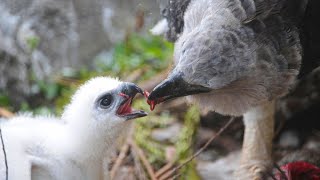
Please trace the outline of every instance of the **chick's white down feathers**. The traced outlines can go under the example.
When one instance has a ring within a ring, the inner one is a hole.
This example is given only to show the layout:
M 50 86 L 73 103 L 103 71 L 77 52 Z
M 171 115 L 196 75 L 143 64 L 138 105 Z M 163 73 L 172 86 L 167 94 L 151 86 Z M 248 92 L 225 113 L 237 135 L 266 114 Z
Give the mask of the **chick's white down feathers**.
M 5 122 L 1 122 L 1 126 L 8 164 L 8 179 L 13 180 L 38 180 L 42 179 L 51 180 L 85 180 L 108 179 L 104 166 L 106 160 L 106 156 L 111 150 L 116 140 L 126 129 L 128 122 L 122 117 L 116 114 L 122 97 L 118 96 L 118 91 L 124 83 L 116 79 L 105 77 L 98 77 L 88 81 L 77 90 L 70 103 L 65 109 L 61 118 L 48 117 L 40 116 L 36 117 L 21 115 L 13 118 Z M 111 94 L 113 100 L 108 108 L 104 109 L 99 107 L 97 100 L 106 93 Z M 5 178 L 6 168 L 4 162 L 4 156 L 2 152 L 0 154 L 0 174 L 1 180 Z

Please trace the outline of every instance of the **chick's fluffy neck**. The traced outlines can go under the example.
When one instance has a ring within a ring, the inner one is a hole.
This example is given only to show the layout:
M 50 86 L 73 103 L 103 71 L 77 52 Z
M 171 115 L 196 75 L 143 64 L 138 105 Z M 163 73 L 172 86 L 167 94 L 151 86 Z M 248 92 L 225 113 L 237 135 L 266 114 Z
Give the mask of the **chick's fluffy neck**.
M 64 118 L 68 118 L 70 119 L 65 119 L 66 123 L 65 128 L 64 146 L 69 149 L 66 155 L 78 161 L 99 160 L 104 157 L 107 152 L 110 152 L 115 144 L 117 138 L 120 134 L 121 130 L 125 127 L 119 127 L 119 125 L 108 124 L 90 123 L 90 121 L 97 121 L 94 119 L 90 119 L 91 117 L 85 117 L 83 116 L 79 117 L 73 114 L 73 115 L 64 116 Z M 109 123 L 107 119 L 105 123 Z M 122 126 L 126 126 L 124 122 Z M 86 118 L 88 120 L 83 121 Z

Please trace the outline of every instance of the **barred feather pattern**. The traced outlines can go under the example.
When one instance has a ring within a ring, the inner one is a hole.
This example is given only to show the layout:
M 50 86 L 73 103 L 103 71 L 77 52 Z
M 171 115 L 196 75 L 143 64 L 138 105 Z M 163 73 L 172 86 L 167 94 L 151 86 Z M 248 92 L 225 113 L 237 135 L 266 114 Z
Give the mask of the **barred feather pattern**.
M 184 15 L 184 24 L 183 31 L 175 44 L 175 52 L 174 57 L 176 66 L 172 72 L 182 72 L 184 75 L 184 80 L 191 84 L 196 84 L 211 88 L 213 91 L 208 94 L 200 94 L 189 97 L 192 101 L 223 114 L 241 115 L 252 107 L 262 103 L 282 96 L 286 94 L 294 82 L 300 67 L 302 53 L 298 30 L 293 21 L 281 13 L 275 10 L 274 5 L 266 6 L 265 1 L 260 3 L 252 0 L 231 0 L 227 1 L 219 0 L 193 0 L 190 3 Z M 271 10 L 262 15 L 259 11 L 263 6 Z M 278 1 L 277 5 L 281 5 L 282 1 Z M 282 9 L 278 7 L 275 9 Z

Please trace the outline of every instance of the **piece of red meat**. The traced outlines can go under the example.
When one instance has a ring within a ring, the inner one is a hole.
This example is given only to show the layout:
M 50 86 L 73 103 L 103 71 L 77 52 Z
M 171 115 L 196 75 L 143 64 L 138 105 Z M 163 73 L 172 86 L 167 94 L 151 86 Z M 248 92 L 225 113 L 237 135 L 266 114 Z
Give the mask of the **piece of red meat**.
M 279 180 L 320 180 L 320 168 L 314 165 L 307 162 L 301 161 L 298 161 L 290 163 L 284 165 L 280 167 L 281 169 L 284 173 L 286 177 L 282 177 L 284 176 L 279 171 L 276 175 L 276 179 Z

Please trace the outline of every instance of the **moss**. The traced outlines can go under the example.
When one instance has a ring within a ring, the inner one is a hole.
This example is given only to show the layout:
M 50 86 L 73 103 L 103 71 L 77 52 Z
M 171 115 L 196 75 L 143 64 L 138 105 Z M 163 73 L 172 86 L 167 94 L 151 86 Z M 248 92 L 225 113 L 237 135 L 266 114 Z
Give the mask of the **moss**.
M 152 78 L 155 75 L 167 67 L 170 61 L 169 60 L 173 52 L 173 45 L 159 37 L 149 35 L 143 36 L 133 34 L 128 37 L 126 41 L 120 43 L 115 46 L 111 56 L 98 57 L 93 61 L 95 62 L 94 69 L 83 68 L 73 73 L 73 77 L 66 77 L 79 82 L 76 84 L 71 83 L 68 85 L 65 84 L 59 87 L 59 90 L 52 88 L 47 91 L 49 97 L 56 100 L 54 102 L 56 106 L 56 113 L 60 115 L 63 110 L 63 108 L 69 101 L 71 96 L 76 89 L 78 84 L 84 82 L 89 79 L 96 76 L 116 76 L 122 79 L 130 75 L 134 71 L 140 69 L 148 70 L 139 77 L 140 81 Z M 54 92 L 59 92 L 55 94 Z
M 72 85 L 68 88 L 63 88 L 61 91 L 60 97 L 56 98 L 55 102 L 56 110 L 56 114 L 61 115 L 63 111 L 65 106 L 70 102 L 71 98 L 71 97 L 75 91 L 78 86 L 74 85 Z
M 2 106 L 6 107 L 10 105 L 10 99 L 7 94 L 6 92 L 1 92 L 0 90 L 0 106 Z
M 151 138 L 152 129 L 161 125 L 163 122 L 160 117 L 156 116 L 152 113 L 148 113 L 150 114 L 146 117 L 135 120 L 135 128 L 134 139 L 138 145 L 140 147 L 144 150 L 149 161 L 153 166 L 158 167 L 159 167 L 165 163 L 164 161 L 165 157 L 165 146 Z M 138 109 L 143 109 L 141 110 L 149 111 L 149 106 L 146 104 L 144 99 L 143 99 L 135 101 L 133 106 Z
M 184 118 L 184 124 L 179 136 L 177 143 L 175 144 L 176 150 L 176 160 L 178 163 L 182 163 L 186 161 L 193 153 L 192 146 L 194 143 L 195 138 L 199 124 L 200 120 L 200 112 L 198 107 L 196 106 L 191 106 L 188 110 Z M 200 179 L 199 175 L 197 174 L 195 161 L 191 161 L 182 168 L 180 169 L 180 173 L 182 174 L 180 178 L 183 179 L 190 179 L 195 180 Z
M 44 103 L 38 107 L 33 107 L 30 109 L 30 104 L 26 103 L 21 106 L 21 109 L 29 110 L 39 113 L 45 113 L 54 105 L 56 114 L 60 115 L 65 105 L 70 102 L 71 96 L 80 84 L 93 77 L 107 75 L 116 76 L 123 80 L 136 70 L 144 70 L 138 81 L 143 81 L 151 78 L 166 69 L 170 63 L 173 52 L 173 44 L 166 41 L 161 37 L 157 37 L 149 35 L 143 36 L 132 34 L 125 41 L 120 43 L 115 46 L 110 56 L 100 56 L 95 59 L 93 67 L 89 68 L 83 68 L 79 70 L 73 70 L 66 73 L 62 72 L 60 77 L 51 82 L 38 80 L 34 77 L 30 77 L 44 99 L 40 101 Z M 177 151 L 177 157 L 176 161 L 180 163 L 192 154 L 192 146 L 198 125 L 199 121 L 199 111 L 197 107 L 190 107 L 184 119 L 184 126 L 177 141 L 166 144 L 153 140 L 151 137 L 152 130 L 156 128 L 166 128 L 175 118 L 168 112 L 162 112 L 159 116 L 149 111 L 149 107 L 143 98 L 134 101 L 134 108 L 141 109 L 151 113 L 147 117 L 135 120 L 135 128 L 134 139 L 138 146 L 142 148 L 154 169 L 158 169 L 167 163 L 165 157 L 165 150 L 167 146 L 175 146 Z M 191 162 L 181 170 L 183 177 L 192 177 L 192 179 L 198 179 L 195 167 L 195 163 Z M 36 38 L 32 38 L 27 41 L 33 51 L 38 45 L 40 40 Z M 9 102 L 5 95 L 0 94 L 0 105 L 8 105 Z
M 200 114 L 198 106 L 193 106 L 188 109 L 186 114 L 184 118 L 184 123 L 182 128 L 179 134 L 177 141 L 172 144 L 167 144 L 161 143 L 154 141 L 151 137 L 151 133 L 154 128 L 162 128 L 168 126 L 172 120 L 172 116 L 167 113 L 157 116 L 152 113 L 149 114 L 148 117 L 142 118 L 135 121 L 135 132 L 134 136 L 135 140 L 139 146 L 143 149 L 146 154 L 148 158 L 150 163 L 157 169 L 163 165 L 167 163 L 165 159 L 165 148 L 168 146 L 175 146 L 176 152 L 176 157 L 175 161 L 178 163 L 182 163 L 186 161 L 193 153 L 193 149 L 191 148 L 194 143 L 195 138 L 199 124 L 200 118 Z M 191 161 L 184 166 L 180 171 L 181 174 L 180 179 L 190 179 L 195 180 L 200 179 L 196 169 L 196 165 L 195 161 Z M 134 104 L 135 108 L 147 110 L 149 108 L 147 104 L 142 99 Z
M 40 38 L 37 36 L 31 36 L 26 38 L 26 42 L 28 46 L 28 48 L 32 51 L 34 51 L 38 46 L 40 42 Z
M 96 68 L 103 72 L 111 72 L 112 75 L 116 75 L 121 77 L 125 77 L 137 69 L 143 69 L 147 70 L 140 78 L 140 80 L 148 79 L 167 67 L 170 61 L 167 60 L 172 57 L 173 51 L 173 44 L 166 41 L 159 37 L 148 35 L 143 37 L 133 34 L 124 41 L 125 42 L 120 43 L 115 46 L 111 56 L 101 56 L 95 60 L 96 64 Z
M 145 151 L 146 151 L 147 157 L 149 162 L 155 166 L 159 166 L 163 164 L 164 163 L 163 160 L 165 159 L 164 150 L 164 146 L 159 143 L 155 141 L 150 138 L 151 130 L 151 129 L 145 126 L 143 122 L 140 121 L 135 124 L 135 128 L 136 132 L 134 138 L 137 144 Z M 149 119 L 147 118 L 146 118 L 144 119 Z

